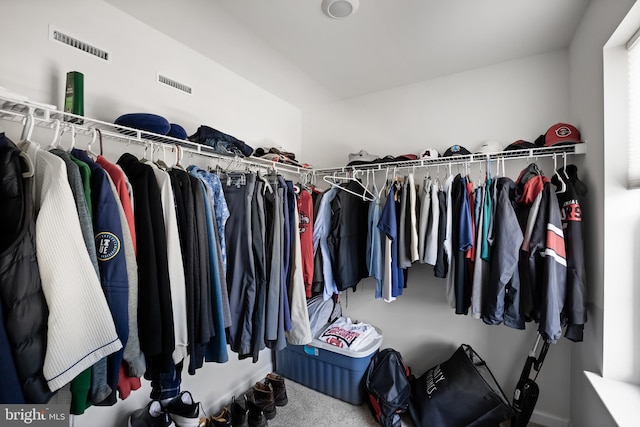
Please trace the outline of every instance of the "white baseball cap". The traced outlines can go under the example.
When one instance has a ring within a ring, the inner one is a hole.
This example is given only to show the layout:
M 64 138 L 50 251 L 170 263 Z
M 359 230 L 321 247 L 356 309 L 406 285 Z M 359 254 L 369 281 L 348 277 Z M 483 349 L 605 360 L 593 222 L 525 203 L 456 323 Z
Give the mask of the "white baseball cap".
M 489 140 L 482 143 L 478 150 L 476 151 L 477 153 L 492 154 L 502 152 L 504 148 L 499 142 L 493 140 Z
M 439 154 L 437 150 L 433 148 L 427 148 L 419 153 L 419 157 L 423 159 L 426 158 L 434 159 L 439 157 Z

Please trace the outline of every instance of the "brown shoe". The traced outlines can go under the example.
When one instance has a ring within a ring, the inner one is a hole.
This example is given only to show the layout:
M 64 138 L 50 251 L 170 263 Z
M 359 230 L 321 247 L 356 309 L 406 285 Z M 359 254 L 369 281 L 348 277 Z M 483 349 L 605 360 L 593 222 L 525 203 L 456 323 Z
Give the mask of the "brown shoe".
M 288 403 L 288 399 L 285 386 L 284 377 L 281 376 L 274 373 L 268 373 L 265 379 L 265 382 L 271 385 L 273 390 L 275 402 L 275 406 L 284 406 Z
M 265 416 L 267 420 L 273 419 L 276 414 L 276 409 L 274 395 L 271 385 L 261 382 L 257 382 L 253 388 L 253 400 L 256 405 L 263 411 Z
M 209 423 L 207 427 L 231 427 L 232 425 L 231 418 L 231 414 L 228 407 L 224 406 L 218 414 L 209 417 Z

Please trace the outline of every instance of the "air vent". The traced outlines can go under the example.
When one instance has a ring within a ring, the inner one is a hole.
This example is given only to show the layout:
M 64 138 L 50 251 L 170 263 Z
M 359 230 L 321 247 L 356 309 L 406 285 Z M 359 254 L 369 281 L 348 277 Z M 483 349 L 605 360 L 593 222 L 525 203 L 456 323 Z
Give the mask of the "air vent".
M 158 73 L 157 76 L 157 80 L 158 82 L 174 88 L 190 95 L 192 94 L 192 88 L 189 86 L 167 77 L 163 75 Z
M 91 44 L 70 35 L 51 26 L 49 26 L 49 39 L 55 41 L 59 42 L 70 47 L 78 50 L 107 62 L 110 62 L 110 53 L 102 49 L 96 47 Z

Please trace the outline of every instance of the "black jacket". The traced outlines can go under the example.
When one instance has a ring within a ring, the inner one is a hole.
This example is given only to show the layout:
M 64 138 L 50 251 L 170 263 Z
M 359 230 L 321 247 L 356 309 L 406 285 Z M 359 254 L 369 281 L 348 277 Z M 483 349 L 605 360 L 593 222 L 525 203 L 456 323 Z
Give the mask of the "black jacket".
M 136 231 L 139 293 L 138 318 L 140 345 L 147 361 L 147 375 L 166 371 L 172 362 L 172 355 L 175 345 L 170 286 L 168 268 L 166 236 L 161 198 L 154 173 L 151 167 L 140 162 L 132 154 L 124 153 L 117 162 L 122 168 L 132 185 L 134 197 L 135 227 Z
M 4 345 L 0 347 L 0 361 L 3 361 L 3 372 L 0 376 L 0 397 L 12 391 L 16 393 L 10 401 L 2 400 L 2 403 L 19 403 L 21 393 L 27 403 L 46 403 L 52 395 L 42 373 L 46 348 L 48 309 L 41 285 L 36 257 L 35 238 L 35 223 L 32 196 L 32 178 L 25 178 L 21 175 L 26 168 L 21 160 L 20 151 L 0 133 L 0 207 L 0 288 L 0 296 L 4 325 L 0 324 L 5 329 L 10 349 Z M 15 372 L 19 381 L 22 391 L 15 389 Z M 12 375 L 11 368 L 11 358 L 15 367 Z
M 368 277 L 368 270 L 366 262 L 366 245 L 368 230 L 367 223 L 369 202 L 344 191 L 339 191 L 331 204 L 332 217 L 331 222 L 332 226 L 327 241 L 329 248 L 336 286 L 341 291 L 357 286 L 361 279 Z M 355 182 L 349 182 L 344 188 L 360 194 L 362 190 L 361 185 Z

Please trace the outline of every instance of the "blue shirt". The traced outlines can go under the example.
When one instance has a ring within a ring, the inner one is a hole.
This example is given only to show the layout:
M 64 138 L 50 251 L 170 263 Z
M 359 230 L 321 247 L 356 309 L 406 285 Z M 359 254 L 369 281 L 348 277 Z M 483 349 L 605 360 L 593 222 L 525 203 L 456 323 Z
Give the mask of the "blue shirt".
M 221 181 L 218 176 L 203 169 L 192 165 L 187 170 L 196 172 L 194 176 L 200 178 L 206 186 L 211 196 L 211 202 L 216 221 L 216 225 L 218 233 L 218 238 L 220 245 L 222 262 L 225 274 L 227 263 L 226 244 L 224 231 L 226 222 L 230 215 L 229 209 L 225 199 Z
M 387 235 L 391 242 L 391 267 L 392 289 L 392 296 L 395 297 L 402 295 L 404 284 L 404 274 L 398 266 L 398 227 L 395 202 L 395 194 L 396 186 L 392 185 L 378 223 L 378 228 Z
M 374 277 L 376 281 L 375 298 L 380 300 L 382 297 L 382 265 L 381 232 L 378 226 L 381 214 L 380 200 L 377 197 L 369 206 L 368 217 L 367 255 L 366 255 L 368 271 L 370 276 Z
M 338 189 L 334 187 L 326 191 L 321 200 L 317 215 L 313 229 L 313 240 L 314 254 L 319 245 L 322 254 L 323 264 L 324 288 L 323 297 L 324 301 L 330 299 L 334 293 L 339 293 L 334 278 L 332 270 L 329 250 L 327 240 L 330 231 L 331 215 L 331 202 L 336 196 Z

